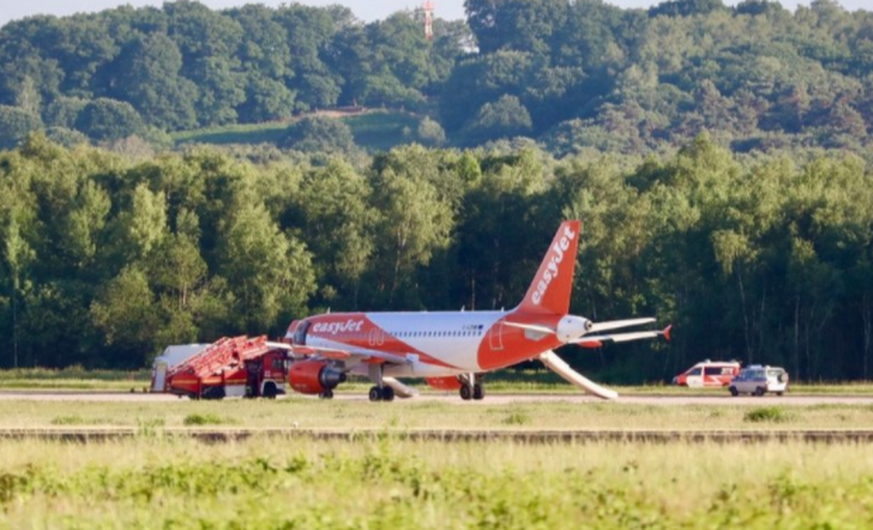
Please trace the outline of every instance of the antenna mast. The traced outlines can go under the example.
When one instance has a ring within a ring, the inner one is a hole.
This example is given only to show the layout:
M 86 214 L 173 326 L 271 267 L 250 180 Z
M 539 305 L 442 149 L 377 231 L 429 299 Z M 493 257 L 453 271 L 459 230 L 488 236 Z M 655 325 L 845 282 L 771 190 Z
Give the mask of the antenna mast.
M 425 20 L 424 24 L 425 36 L 426 39 L 431 40 L 433 39 L 433 15 L 435 8 L 435 3 L 431 0 L 427 0 L 423 5 Z

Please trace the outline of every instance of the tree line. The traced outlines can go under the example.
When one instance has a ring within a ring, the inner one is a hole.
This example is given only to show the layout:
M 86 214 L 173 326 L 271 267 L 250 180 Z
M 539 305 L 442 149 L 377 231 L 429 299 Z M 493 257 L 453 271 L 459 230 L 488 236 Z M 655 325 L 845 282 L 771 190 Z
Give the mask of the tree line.
M 30 131 L 42 129 L 54 140 L 70 145 L 88 140 L 105 144 L 133 135 L 166 145 L 166 132 L 230 124 L 282 120 L 311 110 L 356 105 L 402 109 L 430 116 L 428 126 L 454 146 L 474 146 L 518 136 L 533 138 L 558 157 L 589 149 L 627 153 L 655 153 L 684 145 L 706 130 L 717 143 L 738 152 L 825 147 L 866 152 L 873 123 L 873 12 L 847 12 L 833 0 L 815 0 L 791 13 L 773 0 L 746 0 L 730 8 L 720 0 L 669 0 L 649 9 L 622 9 L 597 0 L 465 0 L 467 21 L 436 21 L 434 40 L 424 39 L 421 11 L 399 12 L 382 21 L 363 24 L 348 9 L 307 7 L 292 3 L 275 9 L 254 5 L 217 12 L 191 1 L 167 2 L 160 8 L 122 7 L 93 14 L 60 18 L 41 16 L 10 22 L 0 29 L 0 147 L 14 147 Z
M 588 154 L 557 159 L 534 144 L 467 150 L 401 146 L 354 166 L 336 155 L 319 164 L 283 159 L 254 163 L 214 149 L 195 148 L 142 161 L 90 147 L 67 148 L 34 134 L 17 149 L 0 154 L 0 366 L 140 367 L 167 344 L 206 341 L 237 333 L 281 335 L 291 319 L 326 310 L 510 309 L 521 299 L 559 222 L 570 217 L 584 222 L 571 310 L 596 320 L 652 315 L 676 325 L 673 344 L 640 343 L 567 354 L 574 364 L 606 381 L 662 380 L 705 356 L 785 365 L 796 379 L 869 379 L 873 315 L 873 192 L 870 170 L 859 157 L 841 152 L 752 156 L 735 154 L 703 134 L 672 154 L 646 157 Z
M 30 131 L 44 126 L 52 137 L 71 143 L 82 139 L 82 134 L 95 141 L 107 142 L 133 135 L 160 140 L 162 132 L 239 123 L 253 123 L 286 119 L 298 113 L 344 105 L 390 106 L 418 109 L 437 92 L 466 40 L 464 23 L 438 20 L 434 26 L 435 38 L 429 42 L 424 39 L 422 13 L 400 12 L 383 21 L 363 25 L 348 9 L 337 6 L 316 8 L 293 3 L 273 9 L 257 4 L 216 12 L 199 3 L 185 0 L 165 3 L 162 8 L 124 6 L 94 14 L 81 14 L 69 17 L 37 16 L 11 22 L 0 29 L 0 120 L 9 130 L 3 139 L 9 147 Z

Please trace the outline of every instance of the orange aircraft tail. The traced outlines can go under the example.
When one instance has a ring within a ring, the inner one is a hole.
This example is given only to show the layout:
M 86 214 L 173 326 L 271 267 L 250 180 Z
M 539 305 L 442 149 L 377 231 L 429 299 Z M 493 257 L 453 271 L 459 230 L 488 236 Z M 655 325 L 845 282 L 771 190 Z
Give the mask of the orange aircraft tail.
M 516 310 L 520 312 L 564 315 L 568 313 L 572 288 L 572 284 L 577 256 L 578 239 L 581 229 L 581 222 L 577 220 L 563 222 L 559 228 L 523 300 Z

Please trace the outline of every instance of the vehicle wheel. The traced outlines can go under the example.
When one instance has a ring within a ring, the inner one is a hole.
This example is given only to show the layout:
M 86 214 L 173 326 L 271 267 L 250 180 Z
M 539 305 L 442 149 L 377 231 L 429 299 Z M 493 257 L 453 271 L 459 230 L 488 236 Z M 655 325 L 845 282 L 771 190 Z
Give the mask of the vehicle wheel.
M 265 384 L 263 391 L 262 397 L 269 399 L 275 399 L 277 394 L 277 388 L 275 383 L 271 382 Z
M 395 397 L 395 392 L 393 388 L 389 386 L 382 387 L 382 401 L 393 401 Z
M 484 386 L 480 383 L 475 383 L 473 389 L 472 396 L 474 400 L 482 400 L 485 396 L 485 391 Z
M 739 392 L 736 387 L 732 386 L 729 388 L 731 395 L 735 397 L 739 395 Z
M 324 399 L 332 399 L 333 397 L 333 392 L 331 389 L 327 389 L 320 393 L 319 394 L 319 398 Z
M 776 392 L 776 395 L 779 396 L 783 396 L 784 394 L 784 392 L 780 391 L 781 392 Z
M 374 402 L 377 401 L 381 401 L 383 397 L 382 389 L 376 386 L 375 386 L 370 389 L 369 396 L 369 400 Z
M 761 397 L 759 396 L 763 396 L 765 394 L 766 390 L 764 387 L 757 387 L 755 391 L 755 395 Z
M 225 396 L 225 391 L 223 387 L 212 387 L 206 389 L 203 393 L 202 398 L 206 400 L 222 400 Z
M 462 384 L 459 390 L 460 397 L 466 401 L 471 399 L 473 392 L 469 384 Z

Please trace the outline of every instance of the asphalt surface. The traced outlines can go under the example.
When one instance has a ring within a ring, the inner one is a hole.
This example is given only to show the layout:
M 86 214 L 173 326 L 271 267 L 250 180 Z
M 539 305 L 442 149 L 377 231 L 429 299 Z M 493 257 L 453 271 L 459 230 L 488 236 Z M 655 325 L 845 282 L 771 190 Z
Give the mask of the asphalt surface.
M 628 443 L 760 443 L 764 442 L 849 443 L 873 444 L 873 429 L 836 430 L 824 429 L 800 430 L 734 430 L 717 431 L 695 430 L 526 430 L 516 431 L 500 429 L 486 430 L 413 430 L 402 430 L 393 435 L 406 439 L 444 442 L 509 441 L 528 444 L 613 442 Z M 873 396 L 847 395 L 770 395 L 762 397 L 746 396 L 734 397 L 726 394 L 652 395 L 630 395 L 621 397 L 615 402 L 664 407 L 698 405 L 726 406 L 739 405 L 873 405 Z M 160 428 L 161 436 L 190 437 L 210 444 L 246 439 L 257 436 L 305 437 L 314 440 L 338 439 L 343 440 L 378 439 L 386 434 L 384 430 L 369 431 L 360 429 L 347 430 L 280 428 L 185 428 Z M 143 435 L 137 427 L 56 427 L 47 428 L 0 428 L 0 440 L 43 440 L 85 443 L 134 438 Z M 122 392 L 108 392 L 5 390 L 0 392 L 0 402 L 20 400 L 58 402 L 118 402 L 155 403 L 180 401 L 175 395 Z M 418 402 L 441 402 L 461 407 L 538 402 L 591 404 L 604 403 L 599 398 L 578 394 L 491 394 L 481 401 L 464 401 L 455 393 L 428 393 L 408 400 L 398 399 L 387 407 L 401 407 Z M 336 401 L 368 402 L 366 393 L 350 393 L 336 394 Z M 318 400 L 315 396 L 296 395 L 289 399 Z
M 828 404 L 873 405 L 873 396 L 849 395 L 807 395 L 787 394 L 783 396 L 767 395 L 762 397 L 744 396 L 732 397 L 726 392 L 722 395 L 631 395 L 621 396 L 614 402 L 619 403 L 670 406 L 697 405 L 799 405 L 803 406 Z M 178 401 L 179 397 L 167 394 L 152 394 L 140 392 L 109 392 L 2 390 L 0 394 L 0 401 L 19 400 L 46 401 L 129 402 L 157 402 Z M 421 402 L 442 402 L 464 406 L 476 406 L 500 404 L 540 402 L 587 403 L 605 403 L 601 399 L 582 394 L 488 394 L 483 401 L 462 401 L 456 393 L 428 393 L 407 400 L 397 399 L 394 404 Z M 334 399 L 340 401 L 368 401 L 367 394 L 363 393 L 337 393 Z M 295 395 L 295 398 L 318 399 L 317 397 Z

